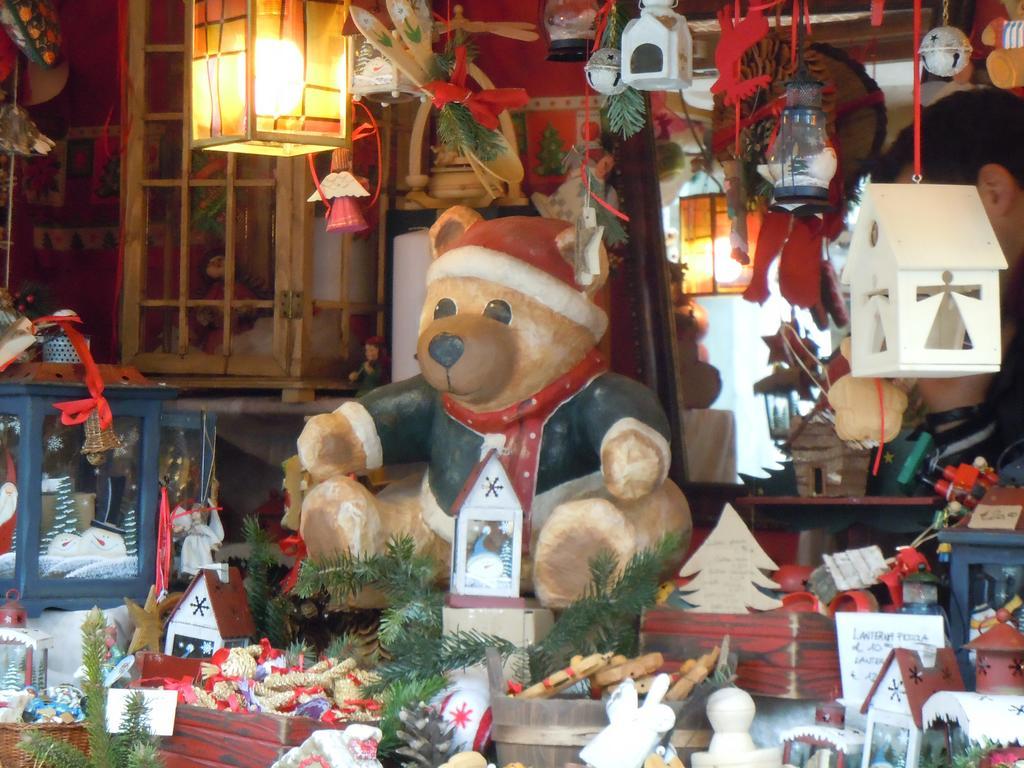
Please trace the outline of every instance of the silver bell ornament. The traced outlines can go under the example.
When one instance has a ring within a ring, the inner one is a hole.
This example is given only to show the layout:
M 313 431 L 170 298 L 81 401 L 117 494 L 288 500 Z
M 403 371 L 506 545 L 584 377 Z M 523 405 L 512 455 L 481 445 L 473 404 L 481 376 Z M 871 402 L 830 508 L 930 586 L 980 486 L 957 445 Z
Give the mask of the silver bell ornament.
M 618 94 L 624 91 L 628 85 L 622 80 L 621 69 L 621 52 L 615 48 L 606 47 L 598 50 L 592 55 L 584 68 L 587 81 L 591 88 L 598 93 L 609 96 Z
M 969 39 L 962 30 L 951 26 L 943 26 L 933 29 L 924 35 L 919 48 L 919 52 L 925 69 L 930 73 L 940 77 L 951 77 L 961 72 L 969 62 L 973 49 Z

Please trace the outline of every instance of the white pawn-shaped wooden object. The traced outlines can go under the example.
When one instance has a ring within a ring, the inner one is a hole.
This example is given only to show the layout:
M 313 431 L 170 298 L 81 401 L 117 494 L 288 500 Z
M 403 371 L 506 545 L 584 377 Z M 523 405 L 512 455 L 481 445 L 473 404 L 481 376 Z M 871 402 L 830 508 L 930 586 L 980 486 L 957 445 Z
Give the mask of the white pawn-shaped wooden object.
M 709 697 L 706 712 L 714 733 L 707 752 L 692 754 L 691 759 L 691 768 L 782 768 L 782 747 L 757 748 L 749 733 L 756 711 L 753 699 L 747 692 L 730 686 L 716 691 Z

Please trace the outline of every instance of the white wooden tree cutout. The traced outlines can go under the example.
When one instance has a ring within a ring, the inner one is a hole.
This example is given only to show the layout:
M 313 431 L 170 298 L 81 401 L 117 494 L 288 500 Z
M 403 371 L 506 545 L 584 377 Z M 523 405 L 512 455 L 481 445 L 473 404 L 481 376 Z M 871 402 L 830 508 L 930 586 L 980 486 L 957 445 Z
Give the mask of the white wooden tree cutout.
M 942 285 L 922 286 L 918 288 L 917 301 L 935 313 L 925 345 L 929 349 L 947 349 L 957 350 L 974 348 L 965 314 L 974 317 L 981 293 L 981 284 L 954 285 L 953 274 L 947 270 L 942 275 Z
M 726 503 L 716 527 L 683 567 L 679 575 L 685 577 L 696 575 L 689 583 L 680 588 L 680 597 L 697 610 L 710 613 L 743 614 L 749 610 L 762 611 L 781 607 L 781 601 L 762 592 L 758 587 L 771 590 L 780 586 L 767 577 L 762 571 L 775 571 L 778 567 L 764 551 L 733 507 Z

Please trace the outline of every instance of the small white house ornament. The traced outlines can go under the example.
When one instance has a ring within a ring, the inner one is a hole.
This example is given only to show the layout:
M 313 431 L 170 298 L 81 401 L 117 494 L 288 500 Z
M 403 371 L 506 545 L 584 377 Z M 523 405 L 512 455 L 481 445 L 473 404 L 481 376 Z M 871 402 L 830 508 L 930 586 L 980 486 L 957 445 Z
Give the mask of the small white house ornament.
M 673 11 L 677 0 L 640 0 L 641 15 L 628 23 L 623 31 L 621 42 L 622 58 L 622 79 L 625 84 L 640 90 L 682 90 L 692 85 L 693 47 L 691 34 L 685 17 Z
M 498 458 L 498 451 L 492 451 L 473 482 L 467 484 L 468 491 L 461 503 L 457 502 L 458 514 L 452 556 L 451 591 L 458 595 L 515 599 L 519 597 L 522 543 L 523 509 L 505 469 Z
M 938 378 L 999 371 L 1001 360 L 999 272 L 1008 266 L 974 185 L 902 184 L 870 184 L 866 187 L 842 281 L 851 287 L 852 375 L 860 377 L 897 377 Z

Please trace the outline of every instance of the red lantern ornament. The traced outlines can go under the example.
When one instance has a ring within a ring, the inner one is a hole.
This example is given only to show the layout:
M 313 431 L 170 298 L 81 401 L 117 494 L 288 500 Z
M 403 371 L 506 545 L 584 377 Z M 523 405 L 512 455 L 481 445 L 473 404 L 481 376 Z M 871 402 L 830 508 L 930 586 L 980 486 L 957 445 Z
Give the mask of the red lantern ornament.
M 25 609 L 18 600 L 20 597 L 20 592 L 16 589 L 11 588 L 6 594 L 7 600 L 0 607 L 0 626 L 7 628 L 23 628 L 27 626 L 27 614 Z

